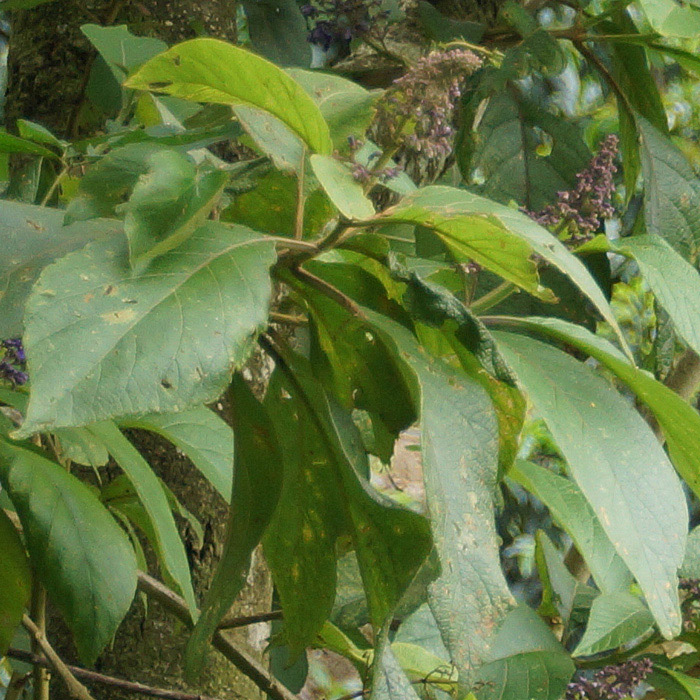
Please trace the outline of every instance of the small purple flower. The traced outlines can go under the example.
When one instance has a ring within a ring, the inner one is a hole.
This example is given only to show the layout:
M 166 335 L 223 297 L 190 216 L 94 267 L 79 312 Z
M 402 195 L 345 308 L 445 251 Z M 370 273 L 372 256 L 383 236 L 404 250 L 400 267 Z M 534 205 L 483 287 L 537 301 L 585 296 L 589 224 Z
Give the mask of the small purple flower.
M 653 670 L 652 661 L 648 658 L 632 660 L 616 665 L 609 665 L 593 673 L 579 672 L 573 681 L 568 684 L 565 700 L 619 700 L 623 698 L 632 696 L 637 687 L 642 683 Z
M 363 37 L 374 31 L 381 30 L 388 14 L 381 10 L 381 0 L 315 0 L 314 4 L 305 4 L 300 7 L 303 16 L 314 21 L 310 26 L 310 31 L 307 38 L 310 43 L 320 46 L 326 51 L 334 44 L 348 45 L 354 39 Z
M 5 357 L 0 362 L 0 377 L 8 380 L 14 384 L 18 385 L 22 385 L 26 383 L 28 379 L 28 375 L 23 371 L 14 365 L 19 365 L 23 366 L 26 362 L 26 355 L 20 338 L 14 338 L 0 341 L 0 346 L 5 350 Z
M 614 162 L 618 153 L 619 138 L 615 135 L 610 135 L 603 142 L 587 168 L 578 174 L 575 187 L 571 190 L 557 192 L 557 202 L 538 212 L 525 212 L 542 226 L 557 229 L 562 238 L 577 243 L 588 240 L 601 228 L 603 220 L 610 218 L 615 214 L 612 199 L 615 191 L 614 174 L 617 170 Z

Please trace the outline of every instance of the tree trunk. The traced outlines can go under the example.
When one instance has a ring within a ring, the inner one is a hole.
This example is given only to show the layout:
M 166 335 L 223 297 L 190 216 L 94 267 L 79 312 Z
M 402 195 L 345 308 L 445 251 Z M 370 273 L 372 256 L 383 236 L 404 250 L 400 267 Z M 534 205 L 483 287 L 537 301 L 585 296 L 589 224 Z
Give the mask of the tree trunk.
M 89 108 L 83 100 L 88 76 L 95 54 L 79 27 L 85 23 L 128 24 L 133 33 L 160 37 L 170 43 L 203 33 L 229 39 L 236 38 L 236 4 L 230 0 L 107 0 L 59 0 L 30 10 L 12 13 L 8 92 L 6 102 L 6 122 L 11 130 L 17 117 L 41 123 L 59 135 L 75 136 L 80 130 L 81 112 Z M 100 658 L 96 668 L 104 674 L 166 688 L 179 689 L 214 697 L 261 698 L 261 692 L 216 651 L 212 652 L 197 684 L 191 687 L 183 679 L 182 656 L 189 633 L 157 603 L 149 599 L 146 610 L 138 595 L 132 609 L 120 628 L 112 645 Z M 201 548 L 194 543 L 183 525 L 197 593 L 201 596 L 208 587 L 221 550 L 228 507 L 188 461 L 169 444 L 151 434 L 134 432 L 130 435 L 157 473 L 165 480 L 184 506 L 200 519 L 207 535 Z M 256 556 L 244 591 L 232 612 L 244 615 L 270 610 L 272 589 L 270 577 L 261 556 Z M 268 635 L 267 624 L 263 623 L 230 633 L 236 644 L 260 658 Z M 68 632 L 57 615 L 51 615 L 48 635 L 66 662 L 77 663 Z M 135 697 L 106 686 L 92 686 L 94 697 L 107 700 Z M 52 698 L 62 700 L 69 696 L 59 680 L 54 678 L 51 684 Z M 262 383 L 262 372 L 255 372 Z

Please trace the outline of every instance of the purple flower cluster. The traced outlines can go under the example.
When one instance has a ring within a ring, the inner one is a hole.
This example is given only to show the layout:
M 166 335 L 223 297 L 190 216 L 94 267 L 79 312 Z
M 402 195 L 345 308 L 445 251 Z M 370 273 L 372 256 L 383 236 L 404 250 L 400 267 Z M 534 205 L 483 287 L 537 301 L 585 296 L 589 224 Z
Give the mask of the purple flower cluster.
M 481 59 L 471 51 L 462 49 L 452 49 L 447 51 L 434 51 L 419 60 L 413 68 L 395 82 L 378 105 L 376 121 L 384 143 L 399 146 L 405 151 L 431 158 L 448 156 L 452 150 L 454 131 L 452 124 L 456 107 L 462 91 L 463 84 L 467 77 L 481 66 Z
M 686 596 L 686 599 L 699 600 L 700 598 L 700 579 L 688 578 L 681 578 L 679 582 L 679 589 L 685 592 Z
M 387 17 L 388 13 L 381 10 L 381 0 L 316 0 L 315 4 L 306 4 L 301 6 L 301 12 L 310 24 L 310 31 L 308 37 L 308 42 L 322 47 L 324 51 L 328 51 L 334 43 L 347 45 L 352 39 L 366 37 L 370 30 Z
M 653 664 L 649 658 L 632 660 L 616 665 L 609 665 L 589 675 L 580 672 L 575 680 L 569 683 L 565 696 L 566 700 L 618 700 L 632 696 L 638 685 L 646 679 L 653 669 Z
M 5 356 L 0 362 L 0 376 L 16 385 L 22 385 L 26 383 L 28 379 L 28 375 L 16 366 L 24 366 L 26 362 L 26 355 L 22 343 L 20 339 L 9 339 L 0 342 L 0 346 L 4 349 Z
M 574 190 L 557 192 L 557 202 L 537 213 L 527 212 L 536 221 L 546 227 L 555 228 L 562 238 L 579 242 L 587 240 L 601 228 L 602 220 L 614 216 L 614 208 L 612 204 L 612 198 L 615 191 L 614 174 L 617 170 L 615 162 L 618 152 L 619 138 L 615 135 L 609 135 L 602 143 L 598 151 L 587 168 L 578 174 Z

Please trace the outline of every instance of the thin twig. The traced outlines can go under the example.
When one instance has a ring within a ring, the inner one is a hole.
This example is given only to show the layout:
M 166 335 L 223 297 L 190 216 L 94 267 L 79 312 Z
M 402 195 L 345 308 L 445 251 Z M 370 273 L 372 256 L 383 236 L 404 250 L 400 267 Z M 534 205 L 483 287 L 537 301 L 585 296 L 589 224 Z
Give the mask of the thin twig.
M 305 174 L 306 148 L 302 147 L 301 161 L 297 181 L 297 196 L 294 239 L 301 240 L 303 237 L 304 211 L 305 203 Z
M 46 591 L 39 581 L 37 576 L 33 576 L 29 613 L 41 635 L 45 637 L 46 621 L 46 606 L 47 598 Z M 32 672 L 33 683 L 32 692 L 33 700 L 48 700 L 49 696 L 49 673 L 44 669 L 38 668 L 34 668 Z M 31 652 L 38 653 L 42 650 L 38 639 L 32 636 L 31 641 Z
M 69 166 L 65 165 L 56 177 L 47 191 L 41 202 L 40 206 L 46 206 L 59 185 L 68 173 L 69 171 Z
M 75 677 L 87 681 L 118 688 L 123 691 L 153 697 L 162 698 L 166 700 L 216 700 L 206 696 L 179 691 L 156 688 L 139 683 L 116 678 L 75 666 L 68 665 L 67 667 Z M 50 662 L 43 657 L 24 650 L 11 648 L 7 651 L 6 656 L 35 666 L 50 667 Z
M 218 625 L 218 629 L 231 629 L 238 628 L 258 623 L 278 620 L 282 619 L 282 610 L 278 610 L 246 616 L 225 616 Z
M 26 630 L 30 633 L 40 649 L 47 658 L 50 665 L 63 680 L 71 696 L 77 700 L 94 700 L 88 689 L 77 680 L 68 667 L 57 654 L 46 638 L 43 632 L 28 615 L 24 614 L 22 623 Z
M 271 322 L 295 325 L 307 325 L 309 320 L 302 316 L 297 316 L 275 312 L 269 312 L 269 318 Z
M 232 643 L 221 631 L 217 631 L 212 640 L 212 645 L 245 675 L 260 689 L 274 700 L 298 700 L 297 696 L 271 675 L 265 667 L 253 657 L 238 649 Z M 189 609 L 184 599 L 160 582 L 143 572 L 138 572 L 138 588 L 149 596 L 155 599 L 186 626 L 191 629 L 192 625 Z
M 350 312 L 353 316 L 362 317 L 363 315 L 358 305 L 349 297 L 337 288 L 322 279 L 302 268 L 292 268 L 291 273 L 301 281 L 307 285 L 331 299 Z
M 629 113 L 634 117 L 634 109 L 629 99 L 617 82 L 615 78 L 602 61 L 596 56 L 594 52 L 584 45 L 583 41 L 575 41 L 574 44 L 577 49 L 598 71 L 603 77 L 613 91 Z

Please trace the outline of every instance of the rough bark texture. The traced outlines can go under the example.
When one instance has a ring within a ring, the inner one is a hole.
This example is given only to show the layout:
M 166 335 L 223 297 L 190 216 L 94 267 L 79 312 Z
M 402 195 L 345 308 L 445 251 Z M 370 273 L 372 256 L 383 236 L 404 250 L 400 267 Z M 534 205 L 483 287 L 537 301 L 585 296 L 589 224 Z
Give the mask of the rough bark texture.
M 6 105 L 7 124 L 11 126 L 18 117 L 37 121 L 63 136 L 71 124 L 73 134 L 81 133 L 83 124 L 90 123 L 89 106 L 82 100 L 87 78 L 94 54 L 79 28 L 84 23 L 115 24 L 128 23 L 133 33 L 160 37 L 170 43 L 204 33 L 230 39 L 235 38 L 236 3 L 229 0 L 108 0 L 60 0 L 28 11 L 13 13 L 9 87 Z M 191 687 L 183 680 L 182 655 L 187 639 L 186 631 L 155 603 L 149 600 L 147 611 L 138 597 L 115 639 L 113 646 L 102 655 L 97 666 L 102 673 L 167 688 L 177 688 L 221 698 L 260 698 L 260 692 L 225 659 L 213 651 L 198 683 Z M 186 507 L 200 519 L 207 534 L 203 548 L 196 546 L 183 523 L 183 534 L 188 545 L 197 593 L 201 595 L 208 586 L 220 552 L 227 514 L 226 504 L 183 456 L 167 443 L 146 433 L 131 433 L 137 446 Z M 252 566 L 247 587 L 233 611 L 241 616 L 270 609 L 272 588 L 268 571 L 260 556 Z M 268 634 L 267 625 L 258 625 L 233 632 L 232 637 L 244 648 L 261 656 Z M 59 618 L 52 614 L 49 636 L 67 663 L 76 661 L 71 641 Z M 132 697 L 104 686 L 92 688 L 96 698 L 111 700 Z M 53 680 L 51 686 L 53 700 L 62 700 L 68 696 L 60 681 Z M 263 376 L 259 368 L 251 372 L 260 383 Z

